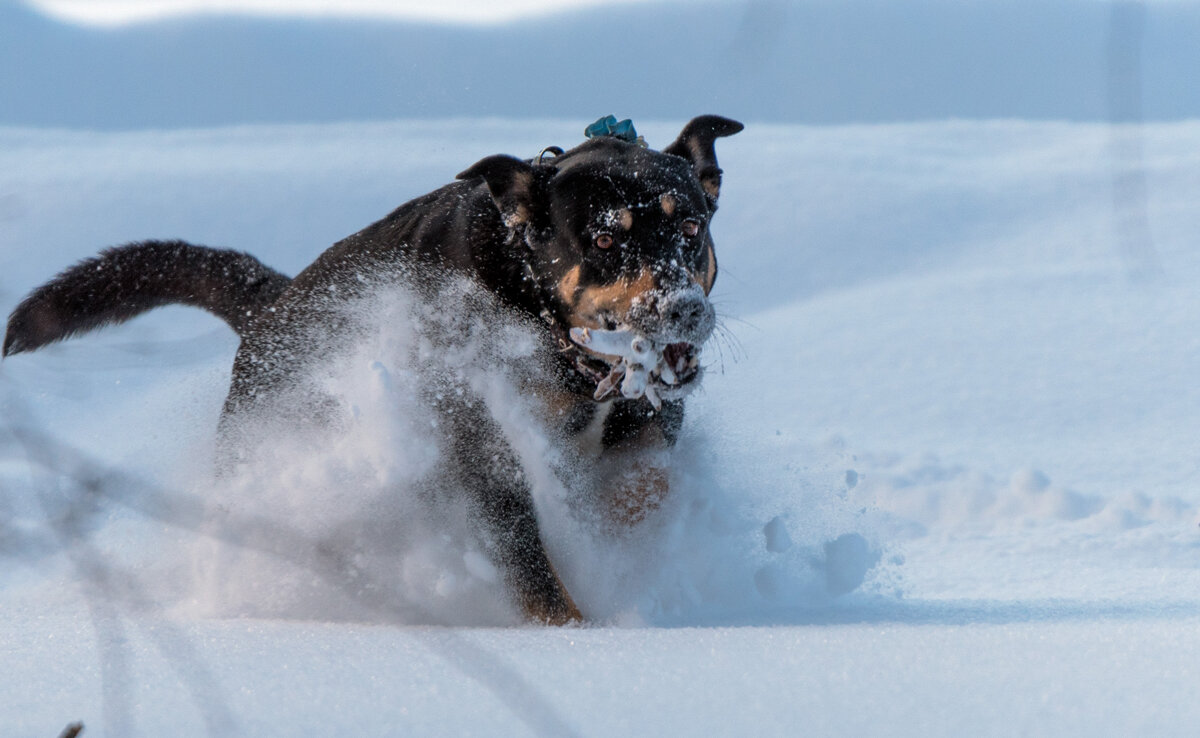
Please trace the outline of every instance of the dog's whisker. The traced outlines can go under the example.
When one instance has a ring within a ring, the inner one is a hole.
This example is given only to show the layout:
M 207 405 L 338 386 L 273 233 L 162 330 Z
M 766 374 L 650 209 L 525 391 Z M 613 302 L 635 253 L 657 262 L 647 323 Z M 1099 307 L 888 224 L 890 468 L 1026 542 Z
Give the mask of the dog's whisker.
M 724 340 L 728 342 L 730 348 L 734 355 L 736 361 L 740 361 L 745 360 L 748 356 L 744 346 L 739 337 L 733 331 L 723 327 L 721 334 Z
M 718 351 L 723 353 L 721 347 L 723 346 L 729 350 L 732 361 L 736 363 L 746 358 L 747 355 L 740 340 L 733 331 L 728 328 L 720 319 L 714 327 L 713 342 L 718 347 Z
M 718 310 L 717 312 L 718 320 L 725 322 L 734 322 L 740 325 L 758 332 L 761 332 L 761 328 L 755 324 L 749 321 L 732 314 L 724 313 Z
M 717 353 L 717 360 L 715 364 L 716 369 L 720 374 L 724 374 L 725 370 L 725 359 L 724 350 L 722 347 L 723 342 L 720 338 L 719 334 L 714 333 L 713 339 L 717 339 L 711 342 Z M 713 365 L 710 365 L 707 369 L 712 370 Z

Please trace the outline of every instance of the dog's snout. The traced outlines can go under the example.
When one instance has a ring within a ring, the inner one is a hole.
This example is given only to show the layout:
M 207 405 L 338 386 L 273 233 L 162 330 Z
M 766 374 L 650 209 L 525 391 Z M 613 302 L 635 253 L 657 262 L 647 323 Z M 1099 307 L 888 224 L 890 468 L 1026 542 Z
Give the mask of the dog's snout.
M 668 323 L 686 327 L 694 326 L 704 315 L 706 308 L 706 299 L 692 291 L 687 291 L 666 296 L 658 305 L 661 318 Z
M 699 345 L 707 339 L 715 325 L 715 312 L 701 289 L 695 285 L 686 289 L 669 291 L 656 291 L 635 302 L 630 316 L 634 324 L 638 325 L 649 335 L 655 335 L 657 340 L 666 337 L 673 341 L 682 341 Z

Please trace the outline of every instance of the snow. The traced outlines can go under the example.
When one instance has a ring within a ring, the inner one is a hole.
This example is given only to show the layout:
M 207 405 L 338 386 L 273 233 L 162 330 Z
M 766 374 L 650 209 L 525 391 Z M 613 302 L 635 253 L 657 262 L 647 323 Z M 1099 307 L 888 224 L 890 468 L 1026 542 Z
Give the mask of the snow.
M 81 719 L 88 735 L 503 734 L 526 735 L 1189 735 L 1200 716 L 1194 696 L 1200 638 L 1200 493 L 1197 476 L 1200 274 L 1200 122 L 1123 125 L 1006 120 L 834 126 L 768 125 L 750 120 L 743 134 L 717 142 L 725 183 L 713 227 L 721 269 L 715 294 L 724 333 L 704 354 L 709 366 L 669 465 L 673 494 L 632 531 L 612 531 L 573 498 L 563 450 L 535 426 L 529 405 L 513 391 L 512 369 L 533 349 L 515 324 L 488 323 L 492 343 L 466 340 L 452 356 L 425 356 L 412 318 L 433 319 L 403 293 L 382 294 L 356 350 L 313 380 L 336 392 L 349 420 L 344 433 L 321 436 L 280 428 L 261 442 L 264 459 L 230 481 L 211 479 L 212 440 L 237 339 L 215 318 L 177 307 L 0 364 L 0 556 L 1 723 L 9 735 L 50 735 Z M 246 249 L 292 274 L 327 246 L 491 153 L 531 156 L 546 145 L 576 143 L 587 120 L 458 119 L 109 133 L 0 128 L 0 309 L 73 261 L 121 241 L 162 236 Z M 489 401 L 531 468 L 551 552 L 591 624 L 559 629 L 522 626 L 455 507 L 431 505 L 417 490 L 438 454 L 415 386 L 451 366 Z M 684 121 L 637 121 L 652 146 L 668 143 Z
M 1197 622 L 1193 617 L 1130 623 L 1119 616 L 1097 621 L 958 624 L 952 611 L 930 623 L 879 623 L 773 628 L 630 630 L 412 630 L 273 622 L 199 623 L 185 633 L 201 654 L 219 663 L 206 674 L 191 672 L 160 652 L 148 634 L 132 631 L 123 645 L 130 658 L 140 733 L 228 733 L 232 724 L 248 735 L 334 734 L 529 735 L 712 734 L 813 735 L 1186 735 L 1196 679 Z M 14 734 L 55 734 L 62 714 L 79 715 L 82 702 L 99 702 L 97 675 L 88 671 L 35 669 L 45 651 L 43 640 L 53 635 L 57 657 L 66 663 L 95 663 L 94 638 L 59 617 L 0 627 L 12 647 L 13 681 L 22 685 Z M 207 692 L 225 709 L 204 712 L 191 701 Z

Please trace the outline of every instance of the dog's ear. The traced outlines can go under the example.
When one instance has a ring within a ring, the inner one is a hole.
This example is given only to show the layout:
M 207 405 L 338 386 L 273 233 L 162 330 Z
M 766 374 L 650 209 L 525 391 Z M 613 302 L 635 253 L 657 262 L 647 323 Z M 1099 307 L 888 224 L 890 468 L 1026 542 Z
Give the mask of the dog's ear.
M 457 179 L 466 180 L 483 178 L 506 226 L 514 228 L 527 223 L 532 219 L 535 203 L 535 170 L 529 163 L 508 155 L 494 155 L 481 160 L 468 169 L 457 175 Z
M 694 171 L 710 200 L 714 205 L 719 195 L 722 171 L 717 164 L 714 142 L 717 138 L 733 135 L 743 130 L 744 126 L 739 122 L 716 115 L 698 116 L 687 123 L 675 141 L 663 149 L 664 153 L 671 154 L 685 158 L 692 163 Z

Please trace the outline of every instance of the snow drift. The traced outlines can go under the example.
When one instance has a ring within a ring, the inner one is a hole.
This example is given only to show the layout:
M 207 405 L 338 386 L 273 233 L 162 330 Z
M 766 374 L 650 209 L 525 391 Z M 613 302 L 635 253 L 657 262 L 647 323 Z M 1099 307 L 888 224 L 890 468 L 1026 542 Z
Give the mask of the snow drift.
M 0 718 L 17 733 L 52 734 L 74 718 L 99 734 L 361 732 L 507 732 L 533 734 L 759 732 L 961 734 L 1150 732 L 1183 735 L 1194 724 L 1200 543 L 1196 470 L 1198 344 L 1195 234 L 1200 233 L 1200 126 L 955 121 L 914 125 L 818 127 L 752 125 L 722 151 L 726 191 L 713 227 L 722 270 L 714 297 L 733 339 L 705 349 L 709 369 L 671 463 L 675 496 L 631 532 L 607 532 L 578 503 L 564 448 L 536 427 L 509 370 L 529 358 L 521 326 L 490 318 L 503 341 L 467 342 L 452 362 L 522 439 L 522 453 L 540 464 L 538 499 L 555 555 L 595 626 L 580 629 L 432 628 L 428 624 L 510 625 L 516 620 L 459 511 L 428 494 L 440 453 L 415 386 L 429 377 L 412 324 L 425 310 L 401 293 L 380 295 L 363 340 L 312 378 L 338 398 L 342 432 L 321 437 L 287 428 L 264 433 L 262 462 L 223 482 L 211 482 L 213 436 L 236 340 L 220 322 L 195 310 L 173 309 L 1 364 L 0 521 L 2 632 L 12 671 L 0 693 Z M 247 249 L 292 274 L 329 244 L 489 153 L 525 154 L 579 138 L 575 123 L 490 120 L 250 128 L 132 134 L 0 130 L 0 293 L 6 306 L 69 262 L 131 238 L 175 236 Z M 638 123 L 652 143 L 668 140 L 677 123 Z

